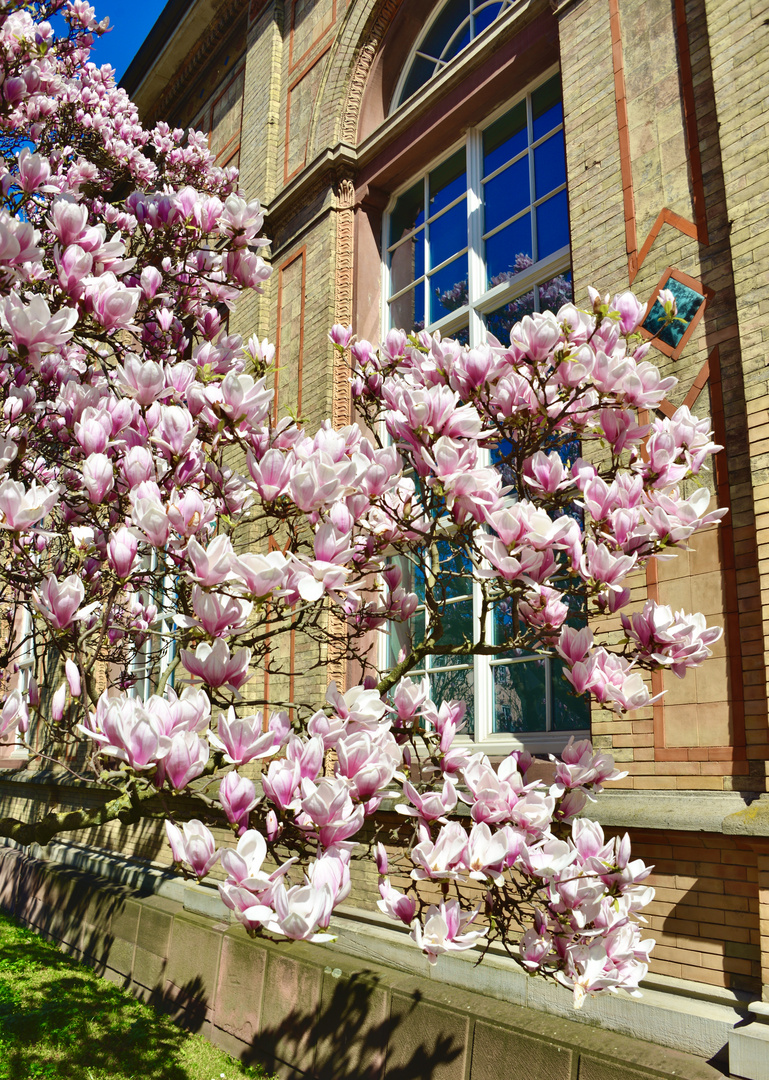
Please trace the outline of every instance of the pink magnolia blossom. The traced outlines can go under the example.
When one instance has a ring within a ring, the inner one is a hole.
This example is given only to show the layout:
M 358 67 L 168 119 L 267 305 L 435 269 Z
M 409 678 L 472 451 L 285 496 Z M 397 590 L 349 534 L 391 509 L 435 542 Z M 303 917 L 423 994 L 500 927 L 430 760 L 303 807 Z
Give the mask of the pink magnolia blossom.
M 290 730 L 288 715 L 284 712 L 271 714 L 267 730 L 263 730 L 263 716 L 260 711 L 249 717 L 237 718 L 232 705 L 226 714 L 220 714 L 218 722 L 217 733 L 209 736 L 211 744 L 225 753 L 225 761 L 234 765 L 241 765 L 251 761 L 273 756 L 285 741 Z
M 114 475 L 112 463 L 106 455 L 101 453 L 93 453 L 88 456 L 83 464 L 83 482 L 91 502 L 96 503 L 102 503 L 114 486 Z
M 7 695 L 0 710 L 0 738 L 4 737 L 18 727 L 19 731 L 24 732 L 28 729 L 29 721 L 27 706 L 20 690 L 15 689 Z
M 2 516 L 0 526 L 13 531 L 29 530 L 43 520 L 59 500 L 60 494 L 57 486 L 42 486 L 33 481 L 27 489 L 21 482 L 10 479 L 0 482 L 0 512 Z
M 0 309 L 0 321 L 11 337 L 17 350 L 25 350 L 33 361 L 39 361 L 42 356 L 65 344 L 71 337 L 78 318 L 75 308 L 65 307 L 52 315 L 49 307 L 44 298 L 38 294 L 34 294 L 26 304 L 16 295 L 7 296 Z
M 135 563 L 138 550 L 138 539 L 133 531 L 124 526 L 111 535 L 108 546 L 108 562 L 120 579 L 128 578 Z
M 190 674 L 212 687 L 229 686 L 237 692 L 249 678 L 248 667 L 251 653 L 250 649 L 241 649 L 232 653 L 226 641 L 222 638 L 217 638 L 212 646 L 203 641 L 198 645 L 194 653 L 186 649 L 181 651 L 181 659 L 184 666 Z
M 425 953 L 431 965 L 436 964 L 439 955 L 453 951 L 464 951 L 474 947 L 488 932 L 487 927 L 477 931 L 467 931 L 466 927 L 477 917 L 477 909 L 469 914 L 462 912 L 458 901 L 452 900 L 448 902 L 441 901 L 440 905 L 432 905 L 428 908 L 423 925 L 420 921 L 415 922 L 411 935 L 418 948 Z
M 258 799 L 253 781 L 234 771 L 225 774 L 220 783 L 218 796 L 228 820 L 232 824 L 236 825 L 240 834 L 247 829 L 250 811 L 256 806 Z
M 87 618 L 96 605 L 92 604 L 85 608 L 80 608 L 85 596 L 85 589 L 79 577 L 73 574 L 61 581 L 52 575 L 46 578 L 39 590 L 32 595 L 32 601 L 50 625 L 59 630 L 66 629 L 73 621 Z
M 210 751 L 208 743 L 193 732 L 187 731 L 176 733 L 171 740 L 162 762 L 164 775 L 175 790 L 182 790 L 194 779 L 201 775 L 209 759 Z
M 181 831 L 173 822 L 166 820 L 165 827 L 174 862 L 187 865 L 199 879 L 207 876 L 221 854 L 216 848 L 214 839 L 209 829 L 198 820 L 184 822 Z
M 388 881 L 380 883 L 379 889 L 382 899 L 377 902 L 377 908 L 392 919 L 401 921 L 408 926 L 412 925 L 416 912 L 416 899 L 406 895 L 391 887 Z

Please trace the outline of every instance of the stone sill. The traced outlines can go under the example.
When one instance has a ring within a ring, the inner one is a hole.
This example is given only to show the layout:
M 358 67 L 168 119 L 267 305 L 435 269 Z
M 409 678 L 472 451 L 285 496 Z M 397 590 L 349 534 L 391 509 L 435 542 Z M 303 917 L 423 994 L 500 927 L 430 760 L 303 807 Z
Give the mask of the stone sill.
M 715 791 L 704 793 L 700 790 L 653 791 L 614 790 L 604 789 L 594 802 L 589 802 L 580 816 L 587 817 L 609 828 L 668 830 L 763 837 L 769 837 L 769 794 Z M 19 768 L 0 771 L 0 781 L 40 787 L 63 786 L 101 790 L 91 784 L 77 779 L 62 769 L 28 770 L 21 761 Z M 381 812 L 392 813 L 404 797 L 394 791 L 381 805 Z M 460 802 L 453 816 L 462 818 L 469 815 L 468 807 Z M 102 789 L 105 799 L 117 793 L 113 790 Z

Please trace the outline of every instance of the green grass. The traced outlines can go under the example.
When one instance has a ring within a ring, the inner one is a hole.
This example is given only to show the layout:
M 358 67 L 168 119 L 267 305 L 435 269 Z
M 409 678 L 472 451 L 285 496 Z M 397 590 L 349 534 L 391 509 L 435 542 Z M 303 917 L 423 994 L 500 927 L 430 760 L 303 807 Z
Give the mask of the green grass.
M 99 978 L 93 971 L 61 953 L 56 947 L 13 920 L 0 916 L 0 1080 L 165 1080 L 242 1080 L 246 1078 L 268 1078 L 261 1067 L 244 1067 L 201 1037 L 181 1031 L 167 1018 L 135 1000 L 130 994 Z

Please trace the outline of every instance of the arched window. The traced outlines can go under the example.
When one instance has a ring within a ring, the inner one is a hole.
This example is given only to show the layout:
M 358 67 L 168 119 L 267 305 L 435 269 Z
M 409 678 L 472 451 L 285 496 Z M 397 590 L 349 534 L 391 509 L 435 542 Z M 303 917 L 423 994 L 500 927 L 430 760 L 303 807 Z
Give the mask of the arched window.
M 414 94 L 498 18 L 513 7 L 514 0 L 447 0 L 419 38 L 399 80 L 392 102 L 393 110 Z

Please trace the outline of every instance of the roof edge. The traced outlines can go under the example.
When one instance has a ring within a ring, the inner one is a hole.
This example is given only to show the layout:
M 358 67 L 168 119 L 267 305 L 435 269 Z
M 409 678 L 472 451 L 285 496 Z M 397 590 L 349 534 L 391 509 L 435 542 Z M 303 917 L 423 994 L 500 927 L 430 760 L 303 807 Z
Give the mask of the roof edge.
M 119 84 L 132 98 L 178 26 L 179 21 L 193 5 L 194 0 L 168 0 L 160 15 L 121 78 Z

